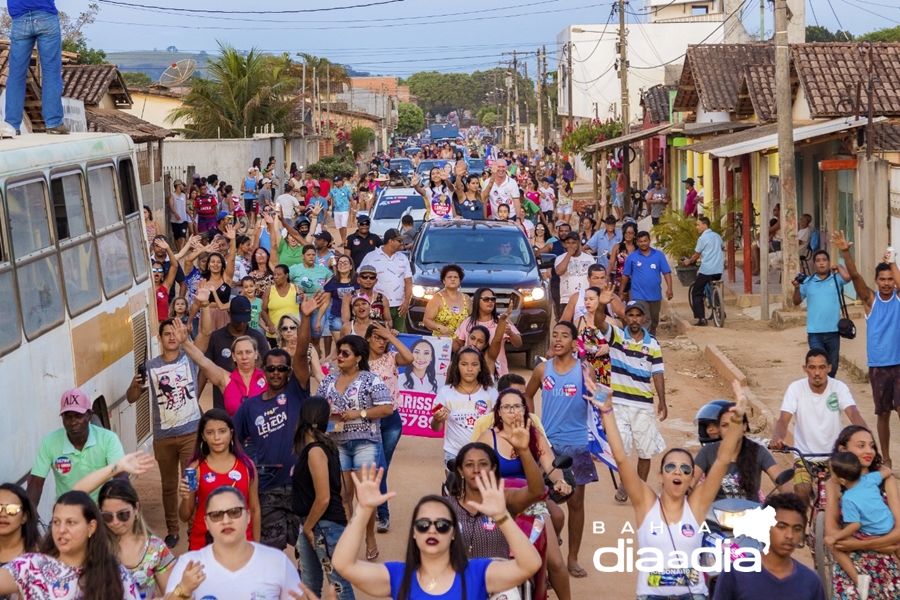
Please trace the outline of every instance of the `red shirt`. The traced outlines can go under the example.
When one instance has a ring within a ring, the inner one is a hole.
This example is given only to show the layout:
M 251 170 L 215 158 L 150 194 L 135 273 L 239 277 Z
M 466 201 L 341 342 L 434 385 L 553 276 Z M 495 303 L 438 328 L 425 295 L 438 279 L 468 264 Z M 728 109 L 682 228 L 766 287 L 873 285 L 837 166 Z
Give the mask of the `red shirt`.
M 330 190 L 331 184 L 328 180 L 319 180 L 318 184 L 320 188 L 320 192 L 321 196 L 326 197 L 328 196 Z
M 156 289 L 156 294 L 157 316 L 159 322 L 169 318 L 169 290 L 162 284 Z
M 198 216 L 204 218 L 215 218 L 217 214 L 218 204 L 218 199 L 213 195 L 208 194 L 206 195 L 197 197 L 194 202 L 195 210 Z
M 233 487 L 240 491 L 245 498 L 249 498 L 250 478 L 247 467 L 237 459 L 229 472 L 225 473 L 217 473 L 211 469 L 204 458 L 197 466 L 198 488 L 196 493 L 197 505 L 190 533 L 189 550 L 197 550 L 207 545 L 206 540 L 207 527 L 205 520 L 205 508 L 207 499 L 210 493 L 217 488 L 226 486 Z M 246 534 L 248 540 L 252 541 L 252 523 L 248 525 Z

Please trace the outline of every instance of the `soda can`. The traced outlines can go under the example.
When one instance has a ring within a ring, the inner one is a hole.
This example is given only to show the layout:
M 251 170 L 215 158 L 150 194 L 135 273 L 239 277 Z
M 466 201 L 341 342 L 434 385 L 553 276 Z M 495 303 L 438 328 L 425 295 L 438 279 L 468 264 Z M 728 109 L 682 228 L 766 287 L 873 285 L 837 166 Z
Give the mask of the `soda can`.
M 897 252 L 893 247 L 888 247 L 886 250 L 886 254 L 888 254 L 889 258 L 888 262 L 891 263 L 896 262 Z
M 195 493 L 198 489 L 198 477 L 196 468 L 185 468 L 184 473 L 185 479 L 190 491 Z

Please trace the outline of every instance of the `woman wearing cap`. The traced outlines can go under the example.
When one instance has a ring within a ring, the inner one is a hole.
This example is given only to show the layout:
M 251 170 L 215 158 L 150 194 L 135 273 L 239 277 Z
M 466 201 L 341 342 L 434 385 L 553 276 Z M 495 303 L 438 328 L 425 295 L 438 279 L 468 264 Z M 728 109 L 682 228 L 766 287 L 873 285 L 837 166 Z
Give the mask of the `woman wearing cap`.
M 344 322 L 339 333 L 339 337 L 343 337 L 349 335 L 357 335 L 361 337 L 365 337 L 366 332 L 370 326 L 377 323 L 371 317 L 371 300 L 369 296 L 361 291 L 356 291 L 351 294 L 350 300 L 351 312 L 351 318 Z
M 443 266 L 440 272 L 440 278 L 444 288 L 435 294 L 426 304 L 423 320 L 425 327 L 432 330 L 435 337 L 452 337 L 462 322 L 472 311 L 471 299 L 459 290 L 464 277 L 464 270 L 456 264 Z
M 365 296 L 370 308 L 369 315 L 372 321 L 384 325 L 389 325 L 390 311 L 388 302 L 384 295 L 374 290 L 377 280 L 377 271 L 373 265 L 361 265 L 357 272 L 357 280 L 359 284 L 359 288 L 356 293 L 344 297 L 342 308 L 342 321 L 345 325 L 342 329 L 342 335 L 347 335 L 344 331 L 349 323 L 358 317 L 353 309 L 353 302 L 361 295 Z M 355 327 L 351 330 L 361 336 L 363 330 L 359 327 Z

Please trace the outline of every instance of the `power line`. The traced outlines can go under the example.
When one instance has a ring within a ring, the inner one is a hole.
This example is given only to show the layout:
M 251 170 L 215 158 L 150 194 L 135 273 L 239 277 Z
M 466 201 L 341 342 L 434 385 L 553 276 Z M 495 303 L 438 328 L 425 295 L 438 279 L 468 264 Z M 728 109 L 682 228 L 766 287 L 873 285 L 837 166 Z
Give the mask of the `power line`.
M 809 5 L 813 16 L 816 23 L 816 26 L 820 26 L 819 23 L 814 7 L 814 0 L 808 0 Z
M 246 15 L 248 10 L 218 10 L 172 7 L 165 7 L 150 5 L 125 3 L 115 0 L 96 0 L 101 3 L 124 8 L 137 9 L 145 9 L 166 10 L 181 13 L 216 14 L 231 14 Z M 364 8 L 404 2 L 407 0 L 379 0 L 377 1 L 354 5 L 308 9 L 284 10 L 279 11 L 267 10 L 266 12 L 270 14 L 299 14 L 323 12 L 329 12 L 352 9 Z
M 858 9 L 878 17 L 900 24 L 900 21 L 880 14 L 868 9 L 863 7 L 856 3 L 851 2 L 847 0 L 843 0 L 845 3 Z
M 827 0 L 829 6 L 836 20 L 841 31 L 845 32 L 845 37 L 846 35 L 846 31 L 843 26 L 834 8 L 831 0 Z M 848 37 L 847 41 L 851 41 Z
M 576 62 L 585 62 L 591 58 L 599 46 L 605 35 L 607 29 L 615 10 L 613 6 L 610 11 L 609 15 L 598 40 L 591 52 L 585 59 L 580 60 L 576 60 Z

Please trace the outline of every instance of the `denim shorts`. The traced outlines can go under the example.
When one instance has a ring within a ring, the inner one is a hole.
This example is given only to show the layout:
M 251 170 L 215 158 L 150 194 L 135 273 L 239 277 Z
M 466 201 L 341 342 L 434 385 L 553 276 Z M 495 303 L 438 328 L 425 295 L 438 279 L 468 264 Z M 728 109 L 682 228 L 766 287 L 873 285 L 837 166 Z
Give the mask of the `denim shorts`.
M 381 443 L 367 440 L 349 440 L 338 444 L 340 463 L 342 471 L 354 471 L 362 469 L 364 465 L 369 465 L 380 462 L 381 457 L 382 447 Z
M 341 317 L 329 313 L 325 319 L 322 333 L 322 337 L 331 337 L 331 332 L 338 332 L 341 330 L 343 323 Z

